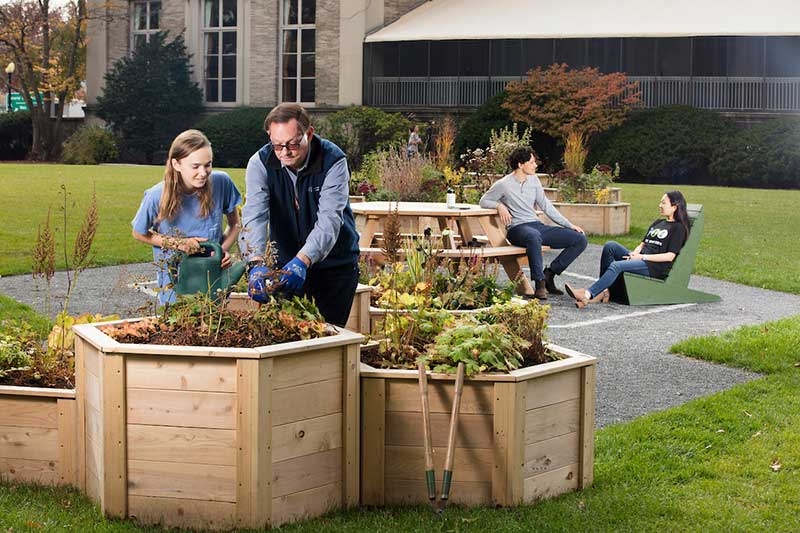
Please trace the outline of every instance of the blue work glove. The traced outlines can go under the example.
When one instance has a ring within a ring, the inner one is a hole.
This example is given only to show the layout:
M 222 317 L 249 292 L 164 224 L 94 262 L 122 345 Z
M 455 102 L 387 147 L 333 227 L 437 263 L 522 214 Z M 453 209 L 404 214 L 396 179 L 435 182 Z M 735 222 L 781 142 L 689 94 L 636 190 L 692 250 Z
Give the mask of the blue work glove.
M 261 303 L 268 303 L 272 289 L 272 270 L 265 266 L 261 265 L 252 267 L 248 276 L 248 295 L 255 301 Z
M 284 288 L 291 291 L 295 291 L 301 288 L 305 282 L 307 270 L 308 268 L 302 260 L 297 257 L 295 257 L 285 265 L 282 269 L 285 272 L 281 278 L 280 281 Z

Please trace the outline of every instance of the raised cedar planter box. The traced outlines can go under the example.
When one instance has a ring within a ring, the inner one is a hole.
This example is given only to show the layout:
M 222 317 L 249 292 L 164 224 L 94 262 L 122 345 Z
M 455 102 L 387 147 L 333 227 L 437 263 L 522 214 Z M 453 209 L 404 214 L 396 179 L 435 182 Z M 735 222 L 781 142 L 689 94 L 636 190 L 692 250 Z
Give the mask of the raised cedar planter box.
M 77 406 L 75 390 L 25 387 L 0 386 L 0 480 L 51 485 L 75 485 L 77 478 L 78 445 L 77 440 Z
M 618 235 L 627 234 L 630 230 L 630 204 L 623 202 L 604 204 L 567 203 L 559 202 L 552 202 L 557 210 L 571 222 L 583 228 L 587 234 L 611 235 Z M 548 217 L 543 217 L 547 223 L 552 224 Z
M 144 523 L 211 529 L 273 526 L 358 504 L 359 493 L 358 464 L 358 364 L 361 335 L 343 330 L 329 337 L 250 349 L 128 344 L 117 343 L 92 324 L 75 326 L 79 448 L 77 484 L 112 517 L 134 517 Z
M 371 289 L 368 285 L 358 284 L 351 309 L 345 329 L 359 333 L 370 334 L 370 325 L 369 302 Z M 234 292 L 229 295 L 229 308 L 233 310 L 249 310 L 253 311 L 257 310 L 259 304 L 253 300 L 245 293 L 238 293 Z
M 478 375 L 465 381 L 461 406 L 450 500 L 466 505 L 514 505 L 531 502 L 589 486 L 593 479 L 595 380 L 595 358 L 550 344 L 551 349 L 566 355 L 565 359 L 504 374 Z M 427 497 L 418 373 L 412 370 L 380 370 L 361 364 L 361 503 L 367 505 L 388 505 L 427 502 Z M 437 486 L 440 490 L 454 385 L 454 375 L 432 374 L 429 378 L 429 395 Z

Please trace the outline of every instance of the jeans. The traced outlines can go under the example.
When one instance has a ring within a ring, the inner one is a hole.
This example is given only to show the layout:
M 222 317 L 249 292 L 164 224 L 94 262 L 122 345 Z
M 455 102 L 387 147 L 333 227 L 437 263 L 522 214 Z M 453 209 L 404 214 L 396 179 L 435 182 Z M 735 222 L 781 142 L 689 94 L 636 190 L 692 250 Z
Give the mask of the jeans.
M 593 297 L 611 286 L 622 273 L 626 272 L 630 272 L 646 276 L 650 276 L 646 262 L 642 260 L 633 260 L 623 259 L 623 257 L 629 255 L 630 251 L 620 244 L 614 241 L 609 241 L 604 245 L 601 256 L 600 273 L 600 278 L 587 289 Z
M 339 326 L 344 326 L 348 319 L 358 282 L 359 269 L 357 264 L 348 264 L 341 266 L 322 269 L 316 269 L 312 268 L 308 270 L 306 282 L 299 294 L 303 294 L 310 298 L 313 298 L 320 312 L 327 322 Z
M 525 247 L 531 273 L 531 278 L 535 281 L 544 279 L 543 262 L 541 247 L 545 245 L 555 249 L 564 249 L 551 263 L 549 268 L 556 274 L 560 274 L 585 250 L 588 241 L 585 235 L 574 230 L 556 226 L 550 226 L 538 221 L 516 225 L 508 230 L 507 237 L 510 243 L 516 246 Z

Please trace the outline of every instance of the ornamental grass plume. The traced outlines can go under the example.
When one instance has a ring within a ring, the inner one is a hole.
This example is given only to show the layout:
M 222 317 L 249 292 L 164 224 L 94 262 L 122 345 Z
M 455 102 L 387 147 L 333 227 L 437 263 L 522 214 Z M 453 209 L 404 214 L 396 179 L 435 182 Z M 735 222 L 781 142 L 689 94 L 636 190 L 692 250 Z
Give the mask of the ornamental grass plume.
M 391 207 L 384 224 L 383 231 L 383 241 L 382 252 L 385 256 L 390 264 L 396 263 L 399 258 L 399 253 L 403 245 L 401 231 L 400 217 L 397 203 L 392 211 Z

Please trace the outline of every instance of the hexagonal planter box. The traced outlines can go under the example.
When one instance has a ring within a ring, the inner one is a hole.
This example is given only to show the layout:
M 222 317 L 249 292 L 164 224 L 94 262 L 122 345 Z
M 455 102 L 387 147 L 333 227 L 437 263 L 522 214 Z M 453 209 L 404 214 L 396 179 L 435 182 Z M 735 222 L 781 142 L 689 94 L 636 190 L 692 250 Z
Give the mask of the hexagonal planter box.
M 507 374 L 482 374 L 466 379 L 462 398 L 450 501 L 470 505 L 514 505 L 531 502 L 589 486 L 593 479 L 595 376 L 596 358 L 550 344 L 551 349 L 563 355 L 564 359 L 518 370 Z M 361 375 L 361 503 L 369 505 L 385 505 L 427 502 L 418 372 L 411 370 L 380 370 L 362 364 Z M 435 463 L 440 488 L 454 386 L 454 375 L 432 374 L 429 378 L 429 394 Z
M 77 435 L 76 428 L 77 412 L 76 391 L 71 389 L 55 389 L 28 387 L 0 386 L 0 479 L 22 482 L 52 485 L 74 485 L 77 478 Z
M 272 526 L 357 504 L 359 492 L 358 465 L 358 357 L 362 336 L 342 329 L 329 337 L 256 348 L 227 348 L 122 344 L 105 335 L 96 324 L 75 326 L 79 448 L 77 484 L 112 517 L 135 517 L 139 522 L 211 529 Z

